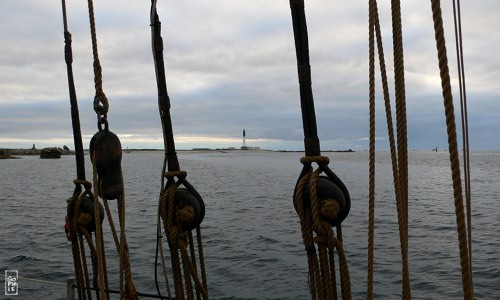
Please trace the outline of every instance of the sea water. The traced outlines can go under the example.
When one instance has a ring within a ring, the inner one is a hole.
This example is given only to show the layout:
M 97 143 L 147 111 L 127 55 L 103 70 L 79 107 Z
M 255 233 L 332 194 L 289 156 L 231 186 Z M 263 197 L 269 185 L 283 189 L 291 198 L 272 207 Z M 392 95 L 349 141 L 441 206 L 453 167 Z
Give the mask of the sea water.
M 196 152 L 179 152 L 180 168 L 188 172 L 187 178 L 203 197 L 206 205 L 206 213 L 202 228 L 210 298 L 215 299 L 309 299 L 306 255 L 301 237 L 299 220 L 292 203 L 293 190 L 302 166 L 299 161 L 302 153 L 258 151 Z M 18 270 L 18 295 L 8 299 L 66 299 L 66 287 L 21 279 L 30 278 L 62 283 L 74 276 L 71 249 L 64 232 L 67 198 L 72 194 L 74 186 L 72 182 L 76 175 L 74 156 L 65 156 L 57 160 L 43 160 L 33 156 L 25 156 L 20 159 L 0 161 L 0 274 L 7 270 Z M 409 156 L 409 265 L 413 299 L 458 299 L 463 297 L 449 157 L 446 152 L 410 151 Z M 126 227 L 134 281 L 138 290 L 144 293 L 156 293 L 154 268 L 156 239 L 156 217 L 163 157 L 163 152 L 130 152 L 123 155 L 123 168 L 127 207 Z M 478 299 L 500 299 L 500 182 L 500 153 L 496 152 L 471 153 L 474 292 Z M 368 152 L 324 153 L 331 159 L 330 166 L 348 187 L 352 202 L 350 214 L 343 223 L 344 248 L 347 256 L 354 299 L 366 299 L 368 208 Z M 389 152 L 378 152 L 377 156 L 374 295 L 376 299 L 401 299 L 401 264 L 397 217 Z M 116 278 L 118 260 L 109 227 L 104 226 L 109 273 Z M 87 177 L 91 178 L 91 164 L 86 156 Z M 161 282 L 162 295 L 166 294 L 165 285 Z M 110 288 L 118 288 L 114 281 Z M 117 206 L 111 201 L 112 208 Z

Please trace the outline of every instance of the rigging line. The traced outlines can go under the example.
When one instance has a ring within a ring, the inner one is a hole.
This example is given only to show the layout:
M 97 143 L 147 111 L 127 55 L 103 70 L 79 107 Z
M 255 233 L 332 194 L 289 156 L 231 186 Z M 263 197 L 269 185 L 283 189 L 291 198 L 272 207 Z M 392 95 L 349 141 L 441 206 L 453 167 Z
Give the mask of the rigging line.
M 453 0 L 453 7 L 455 31 L 455 36 L 457 60 L 457 64 L 459 85 L 461 110 L 462 132 L 463 151 L 464 183 L 466 202 L 467 226 L 468 240 L 469 262 L 471 280 L 473 283 L 472 260 L 472 231 L 471 198 L 470 164 L 469 155 L 469 141 L 467 107 L 466 88 L 463 51 L 462 34 L 460 0 Z M 471 288 L 473 294 L 473 284 Z
M 65 44 L 65 60 L 67 67 L 68 86 L 70 99 L 73 133 L 75 148 L 75 154 L 77 175 L 77 179 L 81 180 L 85 180 L 85 172 L 84 155 L 81 131 L 77 98 L 72 66 L 73 59 L 72 57 L 71 34 L 68 30 L 65 0 L 62 0 L 62 6 L 64 30 Z
M 403 292 L 402 299 L 411 299 L 411 289 L 408 262 L 408 165 L 407 142 L 407 129 L 406 108 L 405 89 L 404 62 L 400 0 L 392 0 L 391 3 L 393 36 L 394 70 L 396 108 L 397 136 L 398 171 L 399 171 L 398 180 L 398 193 L 401 197 L 396 197 L 397 202 L 398 220 L 401 250 L 403 279 L 402 286 Z
M 461 270 L 464 299 L 473 299 L 472 288 L 471 272 L 469 264 L 467 236 L 465 225 L 465 220 L 463 204 L 462 185 L 459 160 L 458 155 L 456 131 L 453 100 L 451 90 L 450 79 L 445 41 L 440 0 L 431 0 L 431 4 L 435 35 L 437 53 L 438 57 L 442 89 L 446 118 L 447 131 L 448 135 L 449 152 L 453 185 L 454 201 L 460 257 Z
M 176 152 L 171 118 L 170 113 L 170 99 L 167 90 L 163 55 L 163 40 L 161 36 L 161 24 L 156 9 L 156 1 L 152 0 L 150 19 L 151 25 L 152 49 L 155 66 L 156 77 L 158 93 L 158 101 L 160 117 L 163 131 L 165 155 L 168 160 L 168 171 L 180 171 L 179 163 Z
M 306 19 L 304 7 L 304 1 L 296 0 L 290 0 L 295 44 L 297 63 L 300 91 L 300 99 L 304 134 L 305 156 L 320 156 L 320 144 L 317 132 L 316 118 L 314 104 L 312 89 L 311 68 L 309 54 L 308 37 Z
M 375 48 L 374 44 L 375 34 L 374 16 L 375 12 L 375 0 L 369 0 L 369 211 L 368 215 L 369 219 L 368 230 L 368 250 L 367 283 L 367 294 L 366 298 L 369 300 L 373 298 L 373 279 L 374 263 L 373 259 L 374 255 L 374 226 L 375 188 Z
M 168 160 L 168 168 L 180 170 L 180 167 L 176 155 L 173 135 L 169 134 L 172 130 L 171 120 L 169 115 L 170 101 L 167 90 L 163 58 L 163 42 L 161 36 L 161 24 L 156 10 L 157 0 L 151 0 L 150 19 L 152 46 L 153 58 L 155 66 L 158 94 L 158 102 L 160 118 L 162 128 L 165 154 L 161 174 L 161 179 L 160 196 L 158 201 L 157 222 L 157 235 L 155 257 L 155 283 L 158 294 L 161 295 L 158 281 L 157 268 L 158 255 L 160 254 L 161 260 L 162 270 L 167 290 L 168 297 L 172 297 L 168 279 L 161 237 L 161 222 L 160 218 L 161 196 L 165 191 L 165 175 Z M 170 130 L 166 127 L 170 125 Z
M 75 150 L 75 156 L 77 180 L 74 181 L 75 187 L 73 195 L 70 199 L 75 200 L 80 194 L 82 190 L 81 185 L 85 185 L 85 190 L 90 193 L 86 184 L 85 174 L 84 153 L 81 132 L 77 98 L 72 66 L 73 59 L 72 55 L 71 34 L 68 30 L 66 8 L 65 0 L 61 0 L 64 32 L 65 48 L 64 46 L 65 61 L 67 69 L 67 75 L 69 95 L 70 101 L 72 126 Z M 84 249 L 82 244 L 82 252 L 80 252 L 79 242 L 74 238 L 71 241 L 74 266 L 77 280 L 77 285 L 81 288 L 84 284 L 84 276 L 88 283 L 88 272 L 86 264 Z M 76 233 L 73 226 L 69 224 L 69 234 L 76 238 Z M 66 218 L 68 225 L 73 217 L 72 210 Z M 85 299 L 87 296 L 78 290 L 79 297 Z M 72 204 L 68 202 L 68 209 L 72 208 Z
M 66 7 L 65 0 L 61 0 L 62 4 L 63 20 L 64 33 L 65 32 L 69 31 L 67 29 L 68 25 L 67 27 L 67 22 Z

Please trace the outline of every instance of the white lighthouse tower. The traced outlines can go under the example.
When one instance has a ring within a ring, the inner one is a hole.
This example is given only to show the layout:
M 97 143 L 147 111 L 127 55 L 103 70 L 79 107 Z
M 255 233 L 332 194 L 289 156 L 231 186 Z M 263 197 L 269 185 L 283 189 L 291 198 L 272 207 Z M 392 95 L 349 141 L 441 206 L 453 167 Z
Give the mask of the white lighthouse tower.
M 246 132 L 244 128 L 243 131 L 243 145 L 239 148 L 242 150 L 249 150 L 249 147 L 246 146 Z

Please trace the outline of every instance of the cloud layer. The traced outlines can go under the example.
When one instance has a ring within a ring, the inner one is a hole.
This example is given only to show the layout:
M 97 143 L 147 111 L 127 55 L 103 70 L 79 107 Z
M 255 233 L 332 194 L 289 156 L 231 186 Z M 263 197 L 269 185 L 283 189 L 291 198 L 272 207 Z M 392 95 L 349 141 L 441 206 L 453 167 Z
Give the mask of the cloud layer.
M 159 1 L 158 6 L 164 40 L 167 83 L 172 103 L 171 109 L 176 145 L 180 148 L 241 146 L 241 129 L 246 128 L 248 143 L 265 148 L 280 149 L 301 149 L 303 139 L 295 55 L 290 13 L 288 1 L 237 1 L 225 0 L 203 1 L 187 0 L 183 1 Z M 7 1 L 2 1 L 0 12 L 0 38 L 3 42 L 0 54 L 0 147 L 30 147 L 34 142 L 38 145 L 73 144 L 64 53 L 63 27 L 60 3 L 46 0 Z M 323 149 L 367 149 L 368 127 L 368 8 L 365 2 L 306 1 L 314 95 L 319 135 Z M 110 0 L 94 2 L 100 61 L 103 68 L 103 86 L 110 103 L 109 120 L 111 129 L 121 137 L 123 146 L 133 148 L 163 148 L 163 142 L 157 104 L 155 75 L 151 49 L 148 1 L 126 1 Z M 462 3 L 462 17 L 471 141 L 472 149 L 500 149 L 499 125 L 500 47 L 499 18 L 500 1 L 490 0 L 479 3 Z M 409 146 L 416 149 L 445 148 L 447 143 L 439 74 L 429 2 L 403 1 L 402 8 L 406 76 Z M 86 144 L 97 128 L 92 103 L 94 92 L 91 45 L 86 2 L 67 2 L 69 30 L 73 38 L 74 73 L 80 109 L 81 126 Z M 459 100 L 456 78 L 453 26 L 450 3 L 443 3 L 444 20 L 455 99 Z M 389 3 L 380 1 L 379 6 L 387 65 L 392 88 L 392 47 Z M 377 107 L 377 132 L 379 150 L 387 148 L 384 105 L 378 76 Z M 459 117 L 459 102 L 455 103 Z

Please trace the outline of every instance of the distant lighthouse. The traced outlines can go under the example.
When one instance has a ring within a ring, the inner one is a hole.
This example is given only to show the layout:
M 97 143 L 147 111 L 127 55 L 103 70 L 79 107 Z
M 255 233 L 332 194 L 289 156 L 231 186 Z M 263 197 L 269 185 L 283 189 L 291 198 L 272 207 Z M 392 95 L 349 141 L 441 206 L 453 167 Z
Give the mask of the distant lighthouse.
M 246 131 L 247 130 L 243 129 L 243 134 L 242 132 L 243 138 L 243 144 L 240 148 L 240 150 L 260 150 L 260 147 L 251 146 L 247 146 L 246 143 Z
M 243 131 L 243 147 L 246 147 L 246 132 L 244 128 Z
M 246 131 L 247 130 L 243 129 L 243 145 L 239 148 L 242 150 L 248 150 L 251 148 L 246 145 Z

